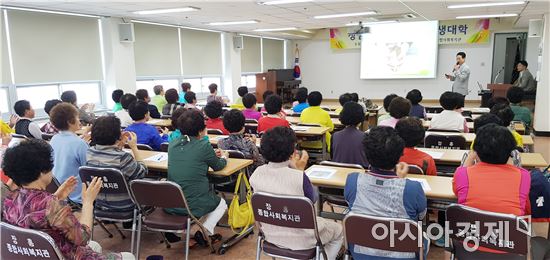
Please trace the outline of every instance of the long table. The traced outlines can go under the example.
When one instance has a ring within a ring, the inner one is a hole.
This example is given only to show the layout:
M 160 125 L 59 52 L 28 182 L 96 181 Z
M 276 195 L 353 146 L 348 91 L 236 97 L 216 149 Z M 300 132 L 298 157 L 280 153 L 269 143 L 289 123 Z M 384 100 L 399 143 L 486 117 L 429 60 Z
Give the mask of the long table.
M 226 167 L 218 171 L 214 171 L 209 167 L 209 174 L 210 174 L 222 177 L 227 177 L 233 174 L 242 170 L 253 163 L 253 161 L 246 159 L 242 159 L 228 158 Z M 148 169 L 161 172 L 167 172 L 168 168 L 168 160 L 157 161 L 145 160 L 146 159 L 159 154 L 165 154 L 167 157 L 167 153 L 163 152 L 153 151 L 138 150 L 139 156 L 144 159 L 143 162 Z
M 441 135 L 459 135 L 464 137 L 466 141 L 466 143 L 470 144 L 475 140 L 476 134 L 474 133 L 467 133 L 447 132 L 431 132 L 427 131 L 425 136 L 430 135 L 436 135 L 440 134 Z M 523 142 L 524 146 L 530 146 L 534 145 L 534 141 L 532 137 L 529 135 L 522 135 Z

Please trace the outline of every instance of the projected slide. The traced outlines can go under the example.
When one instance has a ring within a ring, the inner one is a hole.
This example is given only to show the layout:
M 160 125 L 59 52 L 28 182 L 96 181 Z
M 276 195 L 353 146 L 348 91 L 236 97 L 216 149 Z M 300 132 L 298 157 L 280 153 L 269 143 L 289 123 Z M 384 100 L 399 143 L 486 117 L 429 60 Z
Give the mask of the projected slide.
M 438 21 L 423 21 L 419 22 L 396 23 L 369 25 L 370 29 L 370 33 L 362 34 L 361 47 L 361 66 L 360 77 L 363 79 L 386 79 L 409 78 L 434 78 L 436 74 L 437 62 L 438 40 Z

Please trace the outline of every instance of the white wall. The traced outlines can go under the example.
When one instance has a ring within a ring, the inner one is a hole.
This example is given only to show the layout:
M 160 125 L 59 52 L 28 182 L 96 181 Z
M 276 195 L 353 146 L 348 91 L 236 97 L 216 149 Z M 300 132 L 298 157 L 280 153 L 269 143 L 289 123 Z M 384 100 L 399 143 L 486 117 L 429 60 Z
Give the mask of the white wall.
M 542 52 L 542 61 L 540 69 L 540 79 L 537 86 L 537 92 L 535 108 L 534 129 L 538 132 L 543 132 L 550 133 L 550 103 L 548 102 L 550 99 L 550 87 L 549 89 L 550 81 L 550 13 L 544 14 L 544 24 L 543 37 L 540 39 L 543 41 Z
M 490 43 L 477 45 L 439 45 L 436 79 L 399 79 L 363 80 L 359 78 L 360 68 L 360 49 L 342 50 L 331 50 L 329 43 L 327 30 L 322 30 L 312 40 L 297 40 L 300 51 L 300 65 L 302 73 L 302 85 L 312 90 L 322 91 L 326 98 L 336 98 L 341 94 L 347 92 L 357 92 L 360 96 L 375 99 L 381 99 L 391 93 L 402 95 L 415 88 L 421 91 L 425 99 L 438 99 L 441 93 L 451 89 L 451 82 L 444 77 L 444 73 L 450 73 L 455 62 L 456 52 L 463 51 L 467 54 L 466 62 L 471 70 L 469 84 L 470 94 L 465 98 L 470 99 L 480 99 L 477 95 L 478 88 L 477 81 L 484 87 L 491 81 L 493 38 L 494 34 L 492 34 Z M 511 24 L 507 22 L 502 22 L 498 24 L 494 23 L 497 32 L 505 32 L 528 31 L 525 29 L 513 29 Z

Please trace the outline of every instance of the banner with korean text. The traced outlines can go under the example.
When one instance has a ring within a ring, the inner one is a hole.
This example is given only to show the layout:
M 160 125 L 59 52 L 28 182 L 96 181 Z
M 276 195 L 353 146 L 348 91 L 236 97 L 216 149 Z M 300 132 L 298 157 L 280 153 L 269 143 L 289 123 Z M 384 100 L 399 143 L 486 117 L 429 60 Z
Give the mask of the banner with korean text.
M 333 28 L 329 29 L 330 35 L 330 45 L 332 49 L 359 49 L 361 46 L 361 35 L 355 33 L 352 27 L 342 27 L 340 28 Z
M 462 20 L 445 20 L 439 21 L 439 44 L 484 44 L 489 42 L 490 36 L 490 19 L 466 19 Z

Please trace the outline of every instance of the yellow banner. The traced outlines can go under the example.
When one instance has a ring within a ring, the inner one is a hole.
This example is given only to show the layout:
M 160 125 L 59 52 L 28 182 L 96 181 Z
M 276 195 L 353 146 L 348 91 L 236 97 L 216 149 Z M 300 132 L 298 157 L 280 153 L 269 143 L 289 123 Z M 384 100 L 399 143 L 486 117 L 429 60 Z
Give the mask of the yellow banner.
M 332 49 L 355 49 L 361 47 L 361 35 L 355 33 L 351 27 L 342 27 L 340 28 L 333 28 L 329 29 L 330 35 L 330 45 Z
M 490 19 L 467 19 L 463 20 L 447 20 L 439 21 L 439 44 L 484 44 L 489 42 L 490 36 Z

